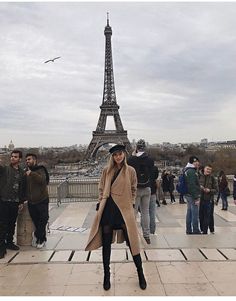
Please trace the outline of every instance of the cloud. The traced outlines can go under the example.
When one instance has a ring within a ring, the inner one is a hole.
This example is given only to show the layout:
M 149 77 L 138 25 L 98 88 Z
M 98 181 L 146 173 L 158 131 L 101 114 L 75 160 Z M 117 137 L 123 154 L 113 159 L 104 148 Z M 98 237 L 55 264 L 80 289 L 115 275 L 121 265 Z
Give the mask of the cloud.
M 236 34 L 236 3 L 127 3 L 123 2 L 91 3 L 51 3 L 30 2 L 26 3 L 0 3 L 0 106 L 1 114 L 0 123 L 1 147 L 12 139 L 17 146 L 57 145 L 88 144 L 96 127 L 100 112 L 99 106 L 102 102 L 104 70 L 104 52 L 105 39 L 103 31 L 106 24 L 106 12 L 110 11 L 110 24 L 113 30 L 112 44 L 115 84 L 121 119 L 130 139 L 143 137 L 151 143 L 159 143 L 163 141 L 178 142 L 198 141 L 204 137 L 216 140 L 233 139 L 236 127 L 232 119 L 236 108 L 235 95 Z M 44 64 L 44 61 L 57 56 L 62 57 L 53 63 Z

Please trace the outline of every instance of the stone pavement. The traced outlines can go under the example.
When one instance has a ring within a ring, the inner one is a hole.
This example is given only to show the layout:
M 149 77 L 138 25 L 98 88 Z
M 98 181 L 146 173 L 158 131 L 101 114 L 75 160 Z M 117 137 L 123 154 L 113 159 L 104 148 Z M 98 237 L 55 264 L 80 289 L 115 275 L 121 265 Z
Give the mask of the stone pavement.
M 95 202 L 78 202 L 63 204 L 58 208 L 55 204 L 50 204 L 50 231 L 47 244 L 43 249 L 39 250 L 32 247 L 21 247 L 20 251 L 8 251 L 7 256 L 0 260 L 0 295 L 21 296 L 36 296 L 40 295 L 53 296 L 128 296 L 232 296 L 236 295 L 235 277 L 236 273 L 236 207 L 230 199 L 229 211 L 220 211 L 220 204 L 215 209 L 215 234 L 201 235 L 185 235 L 185 219 L 186 205 L 172 204 L 158 208 L 157 219 L 157 235 L 151 237 L 151 245 L 147 245 L 140 234 L 141 253 L 143 260 L 144 271 L 147 279 L 148 287 L 144 292 L 138 287 L 138 279 L 131 255 L 125 243 L 112 245 L 111 270 L 111 289 L 107 292 L 102 289 L 103 274 L 101 249 L 89 253 L 84 251 L 90 228 L 95 212 Z

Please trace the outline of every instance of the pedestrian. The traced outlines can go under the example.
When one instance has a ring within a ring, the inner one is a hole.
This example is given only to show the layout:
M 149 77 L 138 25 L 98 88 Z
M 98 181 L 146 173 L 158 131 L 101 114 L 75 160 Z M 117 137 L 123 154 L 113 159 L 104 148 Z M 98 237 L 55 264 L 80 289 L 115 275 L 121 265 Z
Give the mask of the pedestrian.
M 138 214 L 138 209 L 140 209 L 141 217 L 141 225 L 144 238 L 147 244 L 150 244 L 150 220 L 149 209 L 151 194 L 151 181 L 152 169 L 154 165 L 154 159 L 150 158 L 146 150 L 146 145 L 145 140 L 139 139 L 136 145 L 136 150 L 128 160 L 128 165 L 132 166 L 136 170 L 137 178 L 137 192 L 136 199 L 135 203 L 136 215 Z
M 235 173 L 233 180 L 233 195 L 234 203 L 236 206 L 236 175 Z
M 185 195 L 187 202 L 186 226 L 186 234 L 201 234 L 199 227 L 199 214 L 200 192 L 200 185 L 198 177 L 199 159 L 195 156 L 191 156 L 187 165 L 186 165 L 184 173 L 188 190 L 186 195 Z
M 163 198 L 162 203 L 163 205 L 167 205 L 166 198 L 168 192 L 169 194 L 169 183 L 168 172 L 167 170 L 163 170 L 161 177 L 162 181 L 161 180 L 161 185 L 163 193 Z
M 25 183 L 24 170 L 20 167 L 20 163 L 22 158 L 22 152 L 19 150 L 12 150 L 10 157 L 10 165 L 0 165 L 0 258 L 4 258 L 7 249 L 14 250 L 19 250 L 19 247 L 14 243 L 14 239 L 15 227 L 18 214 L 18 211 L 23 208 L 23 204 L 25 200 Z
M 149 209 L 150 221 L 150 234 L 155 234 L 156 228 L 156 218 L 157 200 L 158 202 L 157 195 L 157 183 L 156 181 L 158 177 L 159 173 L 157 166 L 154 165 L 152 170 L 151 181 L 151 196 Z
M 29 213 L 34 224 L 35 230 L 32 234 L 32 246 L 36 247 L 40 249 L 45 246 L 47 240 L 46 235 L 46 227 L 48 222 L 49 216 L 49 198 L 48 191 L 49 175 L 47 169 L 42 165 L 37 165 L 37 155 L 33 153 L 27 153 L 26 156 L 26 162 L 27 168 L 26 172 L 27 180 L 27 196 Z
M 199 211 L 200 228 L 203 234 L 207 234 L 209 228 L 211 233 L 214 233 L 214 196 L 217 192 L 217 184 L 215 179 L 213 175 L 212 174 L 212 166 L 209 164 L 204 167 L 203 173 L 200 174 L 199 179 L 201 190 L 200 204 Z
M 180 193 L 179 196 L 179 204 L 186 204 L 186 202 L 184 200 L 184 195 Z
M 157 200 L 156 202 L 158 207 L 160 207 L 160 200 L 162 197 L 161 181 L 161 180 L 162 179 L 157 179 L 156 182 L 157 196 Z
M 137 179 L 135 169 L 128 165 L 126 159 L 126 153 L 125 146 L 121 145 L 114 145 L 109 151 L 111 155 L 108 166 L 104 168 L 99 184 L 99 202 L 97 205 L 97 213 L 93 222 L 87 244 L 85 250 L 90 251 L 98 248 L 102 245 L 102 253 L 104 273 L 104 277 L 103 286 L 104 290 L 109 290 L 111 285 L 110 282 L 110 266 L 111 244 L 114 240 L 113 238 L 117 237 L 117 242 L 120 243 L 126 241 L 130 249 L 138 274 L 140 288 L 145 289 L 147 285 L 143 272 L 141 256 L 140 255 L 139 238 L 137 226 L 135 219 L 134 206 L 137 187 Z
M 175 200 L 174 193 L 175 187 L 174 182 L 175 176 L 171 173 L 173 172 L 169 171 L 168 174 L 169 187 L 169 191 L 171 202 L 172 204 L 176 202 Z
M 222 209 L 220 210 L 224 210 L 227 211 L 228 209 L 228 199 L 227 201 L 228 191 L 229 191 L 227 178 L 223 170 L 219 172 L 219 189 L 220 197 L 222 201 Z

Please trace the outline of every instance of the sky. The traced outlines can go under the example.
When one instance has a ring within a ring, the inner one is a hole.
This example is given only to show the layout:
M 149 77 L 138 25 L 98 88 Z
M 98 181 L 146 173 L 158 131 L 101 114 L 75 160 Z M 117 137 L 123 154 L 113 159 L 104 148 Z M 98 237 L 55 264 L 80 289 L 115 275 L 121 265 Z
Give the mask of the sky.
M 106 13 L 108 12 L 113 33 L 112 38 L 112 52 L 116 94 L 121 120 L 130 140 L 143 138 L 150 143 L 179 142 L 191 143 L 206 138 L 210 141 L 235 140 L 236 84 L 236 3 L 212 2 L 208 3 L 178 2 L 57 2 L 0 2 L 0 148 L 9 144 L 11 139 L 17 147 L 66 146 L 77 144 L 89 144 L 98 121 L 103 92 L 105 45 L 104 29 L 106 25 Z M 114 128 L 113 118 L 109 118 L 106 130 Z M 43 63 L 47 60 L 58 56 L 62 57 L 53 63 Z

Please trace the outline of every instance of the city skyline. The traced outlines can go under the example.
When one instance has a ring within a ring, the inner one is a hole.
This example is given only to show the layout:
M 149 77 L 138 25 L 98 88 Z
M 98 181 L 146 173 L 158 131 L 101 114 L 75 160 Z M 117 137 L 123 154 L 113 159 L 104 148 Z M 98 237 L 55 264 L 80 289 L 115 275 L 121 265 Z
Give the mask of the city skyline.
M 0 125 L 1 146 L 8 145 L 11 139 L 16 146 L 61 146 L 77 144 L 89 144 L 92 132 L 95 128 L 98 120 L 102 100 L 104 68 L 105 45 L 103 32 L 106 25 L 106 12 L 110 12 L 110 24 L 113 30 L 112 46 L 116 95 L 124 128 L 128 131 L 129 140 L 143 138 L 151 144 L 166 141 L 173 143 L 189 143 L 207 137 L 209 141 L 235 140 L 235 129 L 234 118 L 236 106 L 235 98 L 235 71 L 236 3 L 128 3 L 124 2 L 116 3 L 109 2 L 105 3 L 39 3 L 35 2 L 19 3 L 0 3 L 0 65 L 2 71 L 0 75 L 0 108 L 1 112 Z M 61 56 L 58 60 L 44 64 L 45 60 Z

